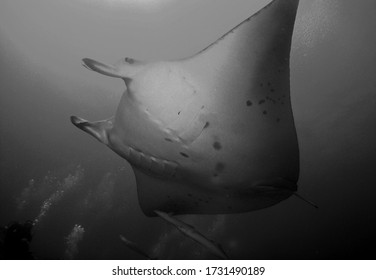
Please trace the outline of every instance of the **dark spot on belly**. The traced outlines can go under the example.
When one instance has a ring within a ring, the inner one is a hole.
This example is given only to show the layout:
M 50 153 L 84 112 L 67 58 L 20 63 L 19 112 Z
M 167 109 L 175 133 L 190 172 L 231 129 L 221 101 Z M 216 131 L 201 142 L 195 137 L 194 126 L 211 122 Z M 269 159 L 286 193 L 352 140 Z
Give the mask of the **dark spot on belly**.
M 188 158 L 190 157 L 186 154 L 182 152 L 180 152 L 181 155 L 187 158 Z
M 220 150 L 222 147 L 221 143 L 217 141 L 216 140 L 213 144 L 214 149 L 216 150 Z
M 271 86 L 271 83 L 269 82 L 266 84 L 269 86 Z
M 208 127 L 209 127 L 210 123 L 208 122 L 206 122 L 204 128 L 204 129 Z
M 172 139 L 168 138 L 165 138 L 165 141 L 172 142 L 173 142 Z
M 263 87 L 263 83 L 260 83 L 260 87 Z
M 259 105 L 263 104 L 264 102 L 265 104 L 265 100 L 263 99 L 259 101 Z
M 280 120 L 282 119 L 278 118 L 277 117 L 276 122 L 280 122 Z
M 134 63 L 134 59 L 127 57 L 126 56 L 125 60 L 127 63 L 132 64 Z
M 271 90 L 270 88 L 270 92 L 274 92 L 276 91 L 272 88 Z
M 226 207 L 230 210 L 234 209 L 231 207 L 233 206 L 231 206 Z
M 186 194 L 189 196 L 187 197 L 191 197 L 194 196 L 190 193 Z
M 223 172 L 225 168 L 225 164 L 220 162 L 218 162 L 215 167 L 215 171 L 219 173 Z
M 218 174 L 216 173 L 213 174 L 214 177 L 218 177 Z
M 248 106 L 252 106 L 252 102 L 249 100 L 247 100 L 246 105 Z
M 180 115 L 181 111 L 180 112 L 179 110 L 178 115 Z
M 266 109 L 265 111 L 264 109 L 263 114 L 266 115 L 267 113 Z

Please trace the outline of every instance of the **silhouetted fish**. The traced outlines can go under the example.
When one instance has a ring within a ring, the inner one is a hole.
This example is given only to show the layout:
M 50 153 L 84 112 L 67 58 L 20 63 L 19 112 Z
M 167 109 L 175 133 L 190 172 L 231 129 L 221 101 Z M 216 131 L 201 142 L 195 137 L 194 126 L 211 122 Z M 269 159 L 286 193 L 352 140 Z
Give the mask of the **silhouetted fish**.
M 228 259 L 228 257 L 224 251 L 218 243 L 217 245 L 214 241 L 210 240 L 204 236 L 193 227 L 187 224 L 180 220 L 175 218 L 168 214 L 164 212 L 155 210 L 155 213 L 162 218 L 173 225 L 181 232 L 185 235 L 197 242 L 203 246 L 207 249 L 213 254 L 223 259 Z

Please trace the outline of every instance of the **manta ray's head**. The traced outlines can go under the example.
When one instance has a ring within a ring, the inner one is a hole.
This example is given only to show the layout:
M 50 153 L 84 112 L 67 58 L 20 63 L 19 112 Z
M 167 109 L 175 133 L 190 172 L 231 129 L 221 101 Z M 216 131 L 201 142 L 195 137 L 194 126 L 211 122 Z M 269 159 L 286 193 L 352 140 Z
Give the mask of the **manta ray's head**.
M 127 58 L 113 65 L 109 65 L 85 58 L 82 63 L 89 69 L 111 77 L 122 78 L 125 82 L 126 88 L 114 117 L 104 121 L 92 122 L 76 117 L 71 117 L 72 123 L 112 149 L 131 164 L 135 172 L 140 204 L 146 215 L 154 215 L 154 210 L 177 213 L 231 213 L 249 211 L 269 206 L 288 198 L 296 191 L 299 169 L 298 147 L 290 100 L 289 59 L 291 40 L 298 0 L 274 0 L 268 6 L 233 29 L 219 40 L 195 55 L 182 60 L 146 63 Z

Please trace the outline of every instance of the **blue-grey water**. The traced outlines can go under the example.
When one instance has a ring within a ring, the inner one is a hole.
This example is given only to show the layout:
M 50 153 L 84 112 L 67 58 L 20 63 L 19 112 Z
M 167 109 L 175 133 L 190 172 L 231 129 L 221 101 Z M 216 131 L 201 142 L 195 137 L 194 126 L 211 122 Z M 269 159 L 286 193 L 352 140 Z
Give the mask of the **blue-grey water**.
M 80 0 L 75 5 L 62 1 L 47 1 L 5 0 L 0 3 L 0 226 L 15 221 L 35 220 L 31 250 L 37 259 L 137 259 L 143 257 L 125 246 L 119 239 L 119 233 L 135 242 L 150 255 L 164 259 L 216 258 L 161 219 L 145 217 L 139 208 L 134 176 L 129 164 L 107 148 L 73 126 L 68 119 L 70 115 L 78 115 L 91 120 L 102 119 L 113 115 L 123 89 L 121 81 L 100 76 L 81 67 L 80 58 L 90 57 L 109 62 L 128 56 L 144 59 L 176 58 L 196 52 L 246 18 L 269 1 L 223 1 L 184 1 L 168 0 L 139 4 L 135 1 L 113 1 L 112 5 Z M 193 215 L 180 217 L 223 246 L 232 259 L 375 259 L 376 213 L 376 124 L 376 2 L 372 0 L 302 0 L 297 17 L 291 56 L 291 97 L 299 141 L 301 162 L 299 192 L 320 206 L 318 210 L 293 197 L 267 209 L 242 214 L 213 216 Z

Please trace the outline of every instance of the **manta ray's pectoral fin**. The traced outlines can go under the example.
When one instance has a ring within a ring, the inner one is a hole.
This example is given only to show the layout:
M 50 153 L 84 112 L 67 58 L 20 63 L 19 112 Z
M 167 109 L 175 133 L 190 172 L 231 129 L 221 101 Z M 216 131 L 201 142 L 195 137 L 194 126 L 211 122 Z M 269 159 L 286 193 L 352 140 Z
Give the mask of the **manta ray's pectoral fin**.
M 109 144 L 108 137 L 108 132 L 113 126 L 113 118 L 107 120 L 94 122 L 90 122 L 84 119 L 75 116 L 71 116 L 71 121 L 75 126 L 91 135 L 99 141 L 107 145 Z
M 107 64 L 88 58 L 82 59 L 83 66 L 90 70 L 97 72 L 104 75 L 117 78 L 121 78 L 125 80 L 129 79 L 135 75 L 142 67 L 142 63 L 128 57 L 124 59 L 113 65 Z

